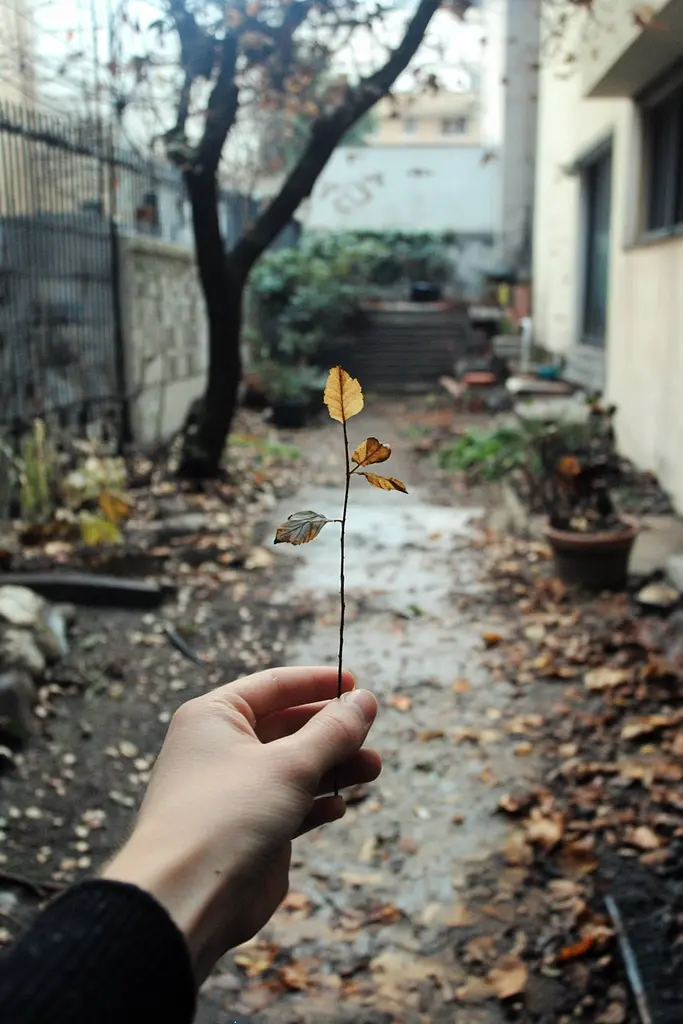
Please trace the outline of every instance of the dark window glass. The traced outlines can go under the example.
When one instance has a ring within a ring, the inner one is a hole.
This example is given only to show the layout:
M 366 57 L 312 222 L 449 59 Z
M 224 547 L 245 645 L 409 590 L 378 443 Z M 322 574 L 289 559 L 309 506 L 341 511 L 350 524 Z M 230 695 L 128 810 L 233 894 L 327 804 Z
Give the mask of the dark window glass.
M 604 347 L 606 330 L 609 260 L 611 203 L 611 153 L 607 153 L 585 167 L 583 176 L 585 213 L 584 255 L 585 276 L 584 280 L 583 337 L 584 343 L 600 347 Z
M 683 88 L 679 90 L 644 111 L 644 121 L 646 144 L 646 164 L 647 184 L 646 207 L 646 230 L 659 231 L 673 228 L 683 223 Z

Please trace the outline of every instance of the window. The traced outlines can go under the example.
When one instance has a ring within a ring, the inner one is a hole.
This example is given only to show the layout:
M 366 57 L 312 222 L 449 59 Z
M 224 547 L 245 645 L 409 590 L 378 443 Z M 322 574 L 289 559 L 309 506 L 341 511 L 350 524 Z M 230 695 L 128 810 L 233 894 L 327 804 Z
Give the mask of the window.
M 465 116 L 442 118 L 441 127 L 441 131 L 443 135 L 461 135 L 466 134 L 468 127 L 468 120 Z
M 582 342 L 587 345 L 603 348 L 605 344 L 607 315 L 611 206 L 611 176 L 612 168 L 611 147 L 583 165 L 582 180 L 584 227 L 583 236 L 583 279 Z
M 646 193 L 645 200 L 645 229 L 649 232 L 666 231 L 683 226 L 683 85 L 643 106 L 643 122 L 645 142 Z
M 417 133 L 417 119 L 414 117 L 408 117 L 403 119 L 402 125 L 403 135 L 413 135 Z

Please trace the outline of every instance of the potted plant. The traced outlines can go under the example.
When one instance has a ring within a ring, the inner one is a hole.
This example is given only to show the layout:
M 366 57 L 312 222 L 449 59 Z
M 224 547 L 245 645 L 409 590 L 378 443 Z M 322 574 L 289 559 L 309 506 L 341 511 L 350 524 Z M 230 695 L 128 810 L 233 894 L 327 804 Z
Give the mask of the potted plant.
M 320 389 L 320 371 L 313 367 L 305 364 L 289 365 L 270 360 L 259 365 L 257 372 L 272 410 L 272 419 L 275 426 L 282 428 L 299 428 L 305 426 L 311 414 L 311 393 Z
M 548 516 L 546 535 L 553 552 L 558 575 L 567 583 L 576 584 L 594 591 L 623 589 L 627 580 L 629 559 L 638 530 L 636 521 L 620 513 L 609 493 L 621 477 L 620 462 L 615 450 L 613 425 L 614 407 L 606 408 L 594 402 L 587 423 L 567 425 L 549 429 L 537 439 L 538 469 L 542 504 Z

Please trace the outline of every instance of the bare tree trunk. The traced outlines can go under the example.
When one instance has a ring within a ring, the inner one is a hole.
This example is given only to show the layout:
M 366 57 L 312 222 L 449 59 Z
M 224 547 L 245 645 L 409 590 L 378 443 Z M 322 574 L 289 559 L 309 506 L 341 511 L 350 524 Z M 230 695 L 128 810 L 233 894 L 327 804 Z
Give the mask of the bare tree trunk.
M 195 424 L 186 424 L 183 449 L 178 475 L 183 478 L 196 480 L 215 477 L 220 473 L 222 454 L 236 408 L 242 369 L 240 347 L 243 296 L 245 276 L 234 256 L 226 256 L 220 232 L 218 212 L 218 192 L 215 174 L 187 172 L 186 181 L 192 211 L 198 272 L 205 301 L 208 322 L 209 362 L 206 390 L 200 405 L 200 412 Z

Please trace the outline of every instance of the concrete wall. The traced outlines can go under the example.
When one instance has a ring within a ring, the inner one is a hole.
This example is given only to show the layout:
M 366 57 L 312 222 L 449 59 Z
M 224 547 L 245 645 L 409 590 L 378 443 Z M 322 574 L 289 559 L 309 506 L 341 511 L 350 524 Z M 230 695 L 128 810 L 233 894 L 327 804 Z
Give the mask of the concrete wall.
M 580 59 L 573 73 L 549 61 L 541 72 L 534 241 L 534 330 L 537 340 L 552 351 L 565 354 L 570 364 L 589 387 L 603 385 L 608 399 L 618 405 L 617 430 L 621 451 L 643 468 L 655 472 L 683 512 L 683 288 L 683 237 L 643 239 L 640 220 L 643 181 L 642 127 L 640 111 L 631 94 L 599 99 L 594 85 L 614 78 L 609 65 L 599 66 L 592 48 L 581 49 L 581 24 L 577 19 L 565 44 L 570 51 L 575 47 Z M 602 352 L 580 344 L 582 283 L 581 252 L 581 178 L 576 163 L 609 138 L 612 144 L 612 196 L 606 349 Z M 671 64 L 669 35 L 646 28 L 648 39 L 666 37 L 655 61 L 650 50 L 648 74 L 653 81 Z M 613 24 L 627 41 L 633 39 L 630 5 L 620 0 L 609 7 Z M 612 38 L 607 52 L 622 62 L 625 49 Z M 683 56 L 683 35 L 678 35 L 678 45 Z M 660 5 L 662 19 L 670 5 Z
M 135 439 L 141 444 L 151 444 L 169 437 L 181 427 L 190 403 L 203 393 L 208 358 L 206 316 L 191 250 L 148 237 L 132 237 L 120 239 L 121 267 L 121 300 L 132 423 Z

